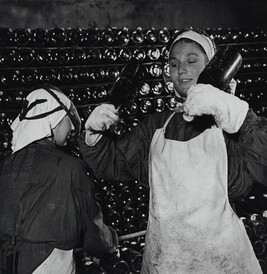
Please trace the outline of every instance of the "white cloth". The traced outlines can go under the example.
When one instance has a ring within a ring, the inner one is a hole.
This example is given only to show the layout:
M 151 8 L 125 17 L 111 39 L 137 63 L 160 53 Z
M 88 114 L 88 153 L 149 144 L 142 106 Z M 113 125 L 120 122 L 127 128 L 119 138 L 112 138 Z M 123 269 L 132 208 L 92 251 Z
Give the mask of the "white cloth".
M 75 262 L 73 256 L 73 250 L 68 250 L 68 251 L 57 249 L 55 248 L 50 255 L 33 273 L 34 274 L 74 274 L 76 273 Z
M 19 116 L 15 119 L 11 126 L 12 131 L 13 129 L 12 149 L 13 153 L 21 149 L 31 143 L 35 141 L 52 135 L 52 128 L 56 127 L 58 123 L 62 120 L 67 113 L 62 109 L 51 114 L 45 117 L 39 119 L 29 120 L 23 119 L 25 120 L 20 121 Z M 26 98 L 29 102 L 28 106 L 35 101 L 40 99 L 44 99 L 47 101 L 34 106 L 26 115 L 26 117 L 31 117 L 45 113 L 53 110 L 59 107 L 59 103 L 44 89 L 37 89 L 29 94 Z M 70 99 L 64 94 L 52 89 L 53 91 L 58 97 L 63 104 L 69 109 L 71 105 Z
M 188 95 L 184 103 L 183 108 L 186 115 L 192 116 L 200 116 L 204 114 L 210 115 L 214 116 L 217 126 L 230 134 L 238 132 L 244 121 L 246 117 L 249 108 L 248 103 L 231 94 L 226 93 L 223 91 L 210 85 L 202 84 L 198 84 L 194 86 L 191 86 L 188 92 Z
M 233 211 L 228 201 L 227 180 L 227 153 L 224 138 L 221 130 L 215 127 L 206 130 L 196 137 L 188 141 L 180 141 L 165 139 L 165 129 L 172 116 L 167 121 L 164 126 L 155 132 L 151 145 L 149 159 L 150 206 L 149 219 L 141 274 L 187 274 L 258 274 L 262 272 L 242 222 Z
M 174 44 L 179 40 L 183 38 L 186 38 L 196 42 L 200 45 L 201 45 L 207 55 L 209 61 L 212 58 L 215 53 L 215 49 L 213 44 L 210 38 L 204 35 L 198 33 L 192 30 L 189 30 L 182 33 L 176 37 L 171 46 L 169 52 L 171 52 L 171 50 Z

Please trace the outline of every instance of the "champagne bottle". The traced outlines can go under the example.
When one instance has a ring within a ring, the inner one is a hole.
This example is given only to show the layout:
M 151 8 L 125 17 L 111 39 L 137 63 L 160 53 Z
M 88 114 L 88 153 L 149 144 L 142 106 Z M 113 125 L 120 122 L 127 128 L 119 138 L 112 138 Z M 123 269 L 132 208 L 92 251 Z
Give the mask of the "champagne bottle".
M 40 28 L 36 28 L 31 31 L 31 39 L 33 43 L 33 45 L 39 47 L 43 47 L 47 46 L 48 42 L 48 30 L 46 29 Z
M 127 27 L 123 27 L 123 28 L 117 31 L 115 39 L 116 40 L 116 44 L 121 45 L 119 46 L 124 46 L 128 45 L 128 44 L 130 40 L 130 32 L 128 28 Z
M 130 272 L 130 268 L 127 262 L 120 258 L 119 254 L 120 253 L 116 252 L 114 254 L 108 255 L 105 256 L 100 259 L 100 266 L 109 274 L 129 274 Z
M 242 63 L 242 58 L 239 52 L 232 47 L 228 46 L 224 47 L 220 47 L 204 69 L 199 76 L 198 83 L 206 84 L 210 84 L 219 89 L 224 91 L 228 88 L 229 84 L 232 79 L 236 74 L 240 68 Z
M 14 30 L 13 31 L 12 33 L 13 37 L 13 41 L 16 46 L 26 46 L 30 44 L 31 40 L 31 30 L 28 28 L 19 28 Z
M 126 247 L 122 247 L 120 251 L 121 257 L 124 260 L 129 264 L 130 268 L 133 273 L 140 273 L 141 271 L 143 257 L 142 254 L 131 248 Z
M 1 47 L 10 46 L 12 43 L 12 30 L 11 28 L 1 27 L 0 28 L 0 45 Z
M 99 29 L 97 28 L 89 29 L 91 28 L 84 30 L 83 39 L 83 45 L 88 46 L 97 46 L 100 41 L 100 36 L 101 34 Z
M 50 46 L 56 46 L 54 47 L 63 46 L 65 44 L 67 37 L 65 29 L 57 27 L 53 28 L 48 30 L 48 41 Z

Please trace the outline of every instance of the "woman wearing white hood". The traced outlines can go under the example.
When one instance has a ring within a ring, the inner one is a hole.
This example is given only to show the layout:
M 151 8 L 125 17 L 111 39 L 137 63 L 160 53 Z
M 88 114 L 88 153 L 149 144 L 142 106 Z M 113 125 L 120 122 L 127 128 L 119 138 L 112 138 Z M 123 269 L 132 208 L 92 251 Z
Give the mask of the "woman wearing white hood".
M 209 37 L 187 28 L 179 33 L 170 47 L 169 58 L 170 78 L 173 83 L 176 95 L 185 99 L 182 109 L 186 115 L 200 116 L 192 121 L 185 121 L 183 113 L 168 110 L 148 115 L 129 133 L 118 139 L 111 138 L 104 131 L 119 121 L 118 111 L 111 104 L 103 104 L 94 109 L 85 125 L 85 130 L 80 139 L 80 147 L 84 159 L 99 178 L 129 181 L 137 178 L 143 184 L 149 181 L 150 193 L 149 217 L 142 269 L 142 274 L 178 274 L 195 273 L 193 274 L 245 273 L 256 274 L 262 272 L 242 222 L 230 207 L 229 199 L 242 199 L 251 189 L 254 182 L 266 184 L 267 166 L 267 120 L 262 117 L 257 117 L 245 102 L 233 95 L 220 90 L 210 85 L 197 84 L 197 79 L 216 51 Z M 209 114 L 217 123 L 212 125 Z
M 75 262 L 73 256 L 73 249 L 82 243 L 84 249 L 94 256 L 101 256 L 116 251 L 118 240 L 116 232 L 104 224 L 100 207 L 95 201 L 93 183 L 87 176 L 86 166 L 80 159 L 66 154 L 58 147 L 64 147 L 72 133 L 80 134 L 80 119 L 76 109 L 70 100 L 58 88 L 51 86 L 44 86 L 31 92 L 24 101 L 22 110 L 11 126 L 13 132 L 12 153 L 0 164 L 0 239 L 3 244 L 0 249 L 0 274 L 75 274 Z

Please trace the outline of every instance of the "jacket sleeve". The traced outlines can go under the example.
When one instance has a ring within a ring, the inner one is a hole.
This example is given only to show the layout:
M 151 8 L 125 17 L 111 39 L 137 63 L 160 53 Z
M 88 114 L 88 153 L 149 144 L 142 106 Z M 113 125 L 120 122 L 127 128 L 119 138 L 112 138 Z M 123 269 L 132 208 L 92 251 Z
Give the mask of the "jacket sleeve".
M 81 217 L 80 222 L 82 222 L 83 231 L 82 236 L 82 245 L 92 256 L 99 257 L 103 256 L 109 253 L 113 253 L 117 249 L 118 245 L 118 237 L 116 232 L 113 228 L 109 227 L 104 223 L 103 219 L 103 215 L 100 207 L 95 198 L 94 183 L 87 174 L 85 169 L 77 168 L 76 171 L 75 182 L 73 186 L 73 191 L 76 198 L 76 204 L 78 205 L 80 217 Z
M 229 198 L 233 200 L 239 199 L 245 197 L 250 191 L 255 183 L 263 185 L 267 187 L 267 119 L 263 117 L 257 116 L 250 108 L 242 126 L 237 134 L 230 135 L 226 134 L 226 141 L 228 153 L 228 174 L 229 184 L 228 186 Z
M 122 181 L 129 182 L 136 179 L 143 185 L 148 185 L 148 159 L 150 144 L 155 131 L 163 122 L 165 118 L 157 119 L 161 116 L 153 115 L 148 115 L 143 121 L 133 128 L 131 132 L 125 134 L 121 137 L 115 137 L 107 133 L 103 135 L 101 139 L 93 146 L 88 146 L 85 142 L 85 133 L 82 134 L 79 141 L 80 145 L 80 150 L 83 158 L 96 177 L 101 179 Z

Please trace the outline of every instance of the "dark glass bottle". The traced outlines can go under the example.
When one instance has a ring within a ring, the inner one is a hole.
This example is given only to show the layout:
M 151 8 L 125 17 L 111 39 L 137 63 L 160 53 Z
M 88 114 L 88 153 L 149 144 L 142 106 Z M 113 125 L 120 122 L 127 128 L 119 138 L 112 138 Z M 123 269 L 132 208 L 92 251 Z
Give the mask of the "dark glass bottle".
M 40 49 L 35 50 L 35 58 L 39 65 L 40 64 L 42 66 L 46 66 L 50 65 L 53 61 L 53 56 L 51 50 L 45 49 Z
M 262 256 L 265 252 L 266 248 L 264 242 L 260 239 L 258 239 L 252 242 L 253 249 L 255 253 L 255 254 L 257 257 Z
M 85 51 L 81 48 L 75 48 L 71 50 L 70 55 L 70 59 L 72 64 L 77 65 L 81 65 L 85 63 L 86 59 L 86 55 Z
M 151 91 L 153 95 L 158 96 L 162 94 L 163 92 L 163 84 L 161 82 L 157 82 L 153 84 L 151 88 Z
M 66 30 L 66 43 L 73 46 L 73 45 L 78 46 L 76 45 L 81 45 L 83 41 L 84 37 L 84 33 L 82 28 L 71 28 Z
M 121 223 L 121 216 L 119 212 L 115 209 L 114 208 L 110 208 L 108 209 L 103 212 L 104 216 L 104 219 L 106 224 L 111 226 L 114 227 L 120 227 Z
M 115 40 L 115 34 L 116 30 L 112 28 L 107 28 L 101 31 L 101 44 L 105 46 L 110 46 L 114 44 Z
M 139 90 L 139 94 L 143 96 L 147 96 L 150 94 L 151 88 L 150 90 L 150 85 L 148 83 L 144 83 Z
M 140 100 L 142 101 L 138 102 L 139 108 L 140 109 L 142 113 L 147 114 L 151 113 L 152 111 L 152 104 L 150 100 Z
M 140 273 L 141 271 L 142 264 L 143 258 L 142 254 L 131 248 L 126 247 L 122 247 L 120 251 L 121 258 L 126 261 L 129 265 L 132 272 L 135 273 Z
M 1 82 L 3 86 L 8 87 L 17 87 L 19 85 L 20 81 L 20 72 L 17 70 L 9 70 L 11 71 L 7 71 L 0 76 Z
M 81 249 L 77 249 L 75 250 L 74 251 L 74 257 L 75 257 L 77 273 L 82 274 L 108 274 L 102 267 L 93 260 L 92 256 L 88 255 L 87 252 Z
M 159 60 L 161 56 L 161 52 L 160 52 L 159 48 L 155 47 L 151 48 L 148 48 L 147 50 L 147 54 L 146 54 L 150 62 L 151 61 L 157 61 Z
M 17 108 L 21 105 L 23 98 L 22 99 L 22 94 L 16 91 L 11 91 L 13 92 L 7 91 L 9 92 L 5 92 L 2 97 L 2 100 L 4 104 L 7 108 L 13 109 Z
M 90 82 L 91 78 L 90 74 L 90 70 L 88 68 L 82 67 L 80 68 L 74 68 L 73 71 L 74 78 L 77 82 L 82 83 L 86 83 Z
M 113 254 L 105 256 L 100 259 L 100 266 L 109 274 L 129 274 L 130 272 L 130 268 L 127 262 L 121 259 L 117 252 Z
M 147 30 L 145 34 L 145 39 L 148 44 L 153 44 L 157 42 L 158 35 L 158 31 L 154 28 L 150 28 L 152 29 Z
M 56 65 L 63 66 L 68 65 L 69 62 L 71 57 L 70 55 L 70 53 L 71 55 L 70 50 L 66 49 L 57 49 L 52 51 L 53 57 L 53 61 L 54 61 Z
M 127 62 L 132 58 L 132 54 L 130 49 L 128 48 L 121 48 L 119 51 L 118 56 L 118 60 L 122 62 Z
M 118 78 L 120 74 L 120 72 L 117 66 L 111 66 L 107 68 L 106 73 L 106 77 L 107 75 L 108 80 L 113 81 L 115 81 L 117 78 L 118 80 Z
M 28 28 L 19 28 L 14 30 L 13 30 L 12 34 L 13 38 L 13 41 L 16 46 L 26 46 L 30 44 L 31 40 L 31 30 Z
M 53 69 L 41 69 L 43 70 L 38 70 L 38 78 L 40 82 L 48 83 L 52 84 L 56 81 L 57 75 L 55 70 Z
M 165 28 L 159 30 L 158 34 L 158 38 L 159 42 L 163 44 L 167 44 L 170 40 L 171 36 L 170 38 L 171 35 L 170 32 L 167 27 L 163 27 Z
M 154 64 L 150 66 L 149 69 L 149 74 L 154 78 L 158 78 L 162 76 L 162 71 L 163 73 L 161 65 L 157 64 Z
M 116 44 L 120 46 L 124 46 L 128 45 L 128 44 L 130 40 L 130 32 L 128 28 L 127 27 L 123 27 L 123 28 L 117 31 L 115 39 L 116 40 Z
M 204 69 L 199 76 L 198 83 L 206 84 L 210 84 L 220 89 L 225 91 L 228 87 L 230 82 L 237 72 L 241 66 L 242 62 L 242 58 L 239 52 L 232 47 L 228 46 L 226 47 L 222 47 L 218 49 L 216 53 L 212 58 Z
M 111 62 L 115 62 L 117 59 L 118 58 L 116 50 L 113 48 L 109 48 L 105 49 L 103 56 L 103 58 L 106 62 L 110 63 Z
M 135 209 L 136 217 L 140 218 L 138 219 L 143 219 L 147 220 L 148 219 L 149 209 L 148 204 L 140 202 L 135 205 Z
M 165 103 L 163 99 L 162 98 L 158 98 L 154 100 L 153 103 L 153 107 L 156 112 L 161 112 L 165 110 Z
M 145 49 L 141 48 L 138 48 L 133 51 L 133 56 L 136 60 L 141 61 L 145 60 L 146 56 L 146 52 Z
M 98 45 L 98 44 L 100 40 L 100 30 L 96 28 L 92 29 L 85 29 L 83 35 L 83 44 L 86 46 L 94 46 Z
M 33 86 L 37 84 L 38 80 L 38 74 L 37 70 L 25 69 L 27 70 L 21 70 L 20 75 L 21 79 L 20 79 L 22 84 L 28 86 Z
M 30 49 L 18 49 L 16 52 L 16 59 L 17 63 L 21 66 L 27 66 L 31 64 L 35 61 L 34 58 L 35 58 L 35 54 L 34 50 Z
M 93 49 L 89 49 L 86 53 L 86 61 L 88 64 L 101 62 L 102 58 L 103 57 L 100 49 L 96 48 L 91 48 Z
M 49 29 L 48 32 L 48 41 L 50 46 L 54 46 L 56 47 L 63 46 L 65 44 L 67 37 L 66 32 L 64 28 L 54 27 L 56 28 Z
M 57 71 L 57 79 L 58 83 L 62 85 L 71 83 L 73 79 L 73 76 L 72 69 L 68 68 L 62 68 Z
M 139 108 L 138 110 L 138 105 L 136 104 L 137 103 L 132 101 L 127 104 L 125 106 L 122 110 L 121 108 L 122 115 L 129 116 L 133 116 L 137 115 Z M 127 124 L 128 126 L 128 121 Z
M 143 29 L 140 27 L 135 28 L 137 29 L 132 30 L 130 37 L 130 40 L 133 45 L 141 45 L 144 41 L 145 38 Z
M 105 193 L 103 198 L 105 206 L 109 208 L 115 208 L 118 204 L 118 200 L 117 195 L 115 195 L 112 191 L 109 191 L 105 192 Z
M 116 126 L 113 131 L 115 135 L 120 136 L 124 135 L 126 133 L 127 127 L 126 123 L 122 120 L 116 125 Z
M 0 134 L 0 151 L 1 153 L 9 149 L 10 149 L 11 145 L 11 136 L 10 136 L 11 134 L 7 131 L 1 131 Z
M 123 217 L 124 221 L 128 222 L 132 222 L 134 220 L 135 216 L 135 212 L 134 208 L 128 205 L 124 206 L 123 205 L 120 209 L 121 215 Z
M 124 187 L 120 189 L 119 189 L 117 193 L 118 197 L 118 201 L 121 206 L 131 205 L 130 204 L 132 203 L 133 199 L 133 195 L 129 187 Z
M 0 30 L 0 44 L 1 48 L 2 46 L 4 47 L 13 45 L 12 44 L 12 39 L 13 33 L 12 35 L 12 30 L 11 28 L 1 27 Z
M 8 67 L 12 66 L 15 62 L 16 58 L 16 51 L 12 49 L 5 49 L 5 48 L 0 50 L 0 66 L 3 67 Z
M 134 197 L 137 202 L 146 203 L 148 202 L 149 198 L 149 192 L 148 188 L 147 188 L 144 186 L 138 183 L 134 185 L 133 194 L 134 192 Z
M 171 97 L 167 99 L 166 105 L 169 110 L 174 110 L 176 107 L 178 103 L 177 99 L 175 97 Z
M 92 72 L 90 74 L 91 78 L 94 82 L 101 83 L 104 79 L 106 74 L 104 69 L 102 68 L 94 68 Z M 99 91 L 104 91 L 104 89 L 99 89 Z M 99 95 L 98 98 L 99 99 L 100 99 Z M 100 97 L 103 98 L 103 96 Z
M 137 232 L 137 228 L 136 225 L 129 221 L 124 221 L 124 223 L 122 223 L 122 229 L 123 235 L 126 235 L 131 234 Z
M 43 28 L 36 28 L 31 31 L 31 41 L 32 39 L 33 46 L 42 47 L 43 47 L 47 46 L 48 42 L 48 30 Z

